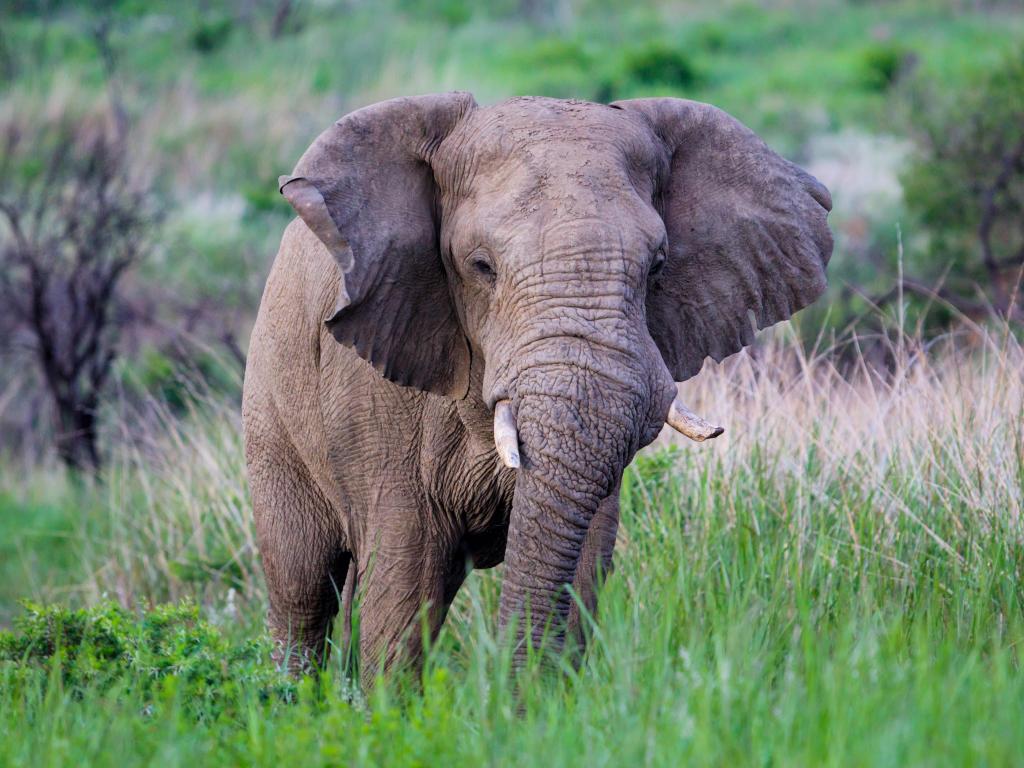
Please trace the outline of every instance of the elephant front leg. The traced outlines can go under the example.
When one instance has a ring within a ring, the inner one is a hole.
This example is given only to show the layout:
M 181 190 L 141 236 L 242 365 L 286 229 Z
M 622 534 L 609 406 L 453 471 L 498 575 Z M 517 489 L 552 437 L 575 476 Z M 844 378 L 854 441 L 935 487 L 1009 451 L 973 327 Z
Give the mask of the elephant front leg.
M 439 631 L 454 591 L 450 570 L 451 558 L 447 548 L 413 524 L 380 533 L 364 567 L 361 563 L 358 579 L 360 675 L 362 686 L 368 690 L 378 676 L 403 665 L 417 670 L 422 662 L 425 637 L 433 640 Z
M 619 520 L 619 487 L 601 502 L 591 521 L 582 548 L 573 583 L 573 588 L 577 599 L 571 604 L 567 625 L 567 642 L 574 643 L 581 659 L 586 644 L 586 618 L 580 613 L 580 602 L 588 614 L 594 615 L 597 608 L 597 591 L 601 582 L 612 570 L 613 554 Z

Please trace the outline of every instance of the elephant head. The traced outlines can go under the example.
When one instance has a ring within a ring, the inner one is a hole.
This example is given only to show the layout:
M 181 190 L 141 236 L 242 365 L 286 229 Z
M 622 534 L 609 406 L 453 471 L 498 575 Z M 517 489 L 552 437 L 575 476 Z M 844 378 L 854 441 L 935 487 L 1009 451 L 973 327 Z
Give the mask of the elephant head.
M 467 93 L 452 93 L 391 100 L 350 113 L 320 136 L 281 184 L 283 193 L 335 257 L 344 276 L 335 309 L 325 320 L 332 333 L 393 382 L 455 399 L 472 398 L 494 413 L 495 442 L 503 462 L 517 470 L 500 612 L 503 623 L 516 619 L 536 638 L 552 618 L 556 639 L 571 602 L 568 591 L 588 526 L 601 500 L 615 491 L 632 456 L 657 435 L 666 421 L 697 440 L 720 433 L 676 402 L 676 383 L 696 374 L 708 355 L 718 361 L 752 342 L 754 331 L 787 318 L 822 294 L 832 241 L 826 220 L 830 194 L 816 179 L 774 153 L 746 127 L 713 106 L 669 97 L 602 104 L 523 97 L 480 108 Z

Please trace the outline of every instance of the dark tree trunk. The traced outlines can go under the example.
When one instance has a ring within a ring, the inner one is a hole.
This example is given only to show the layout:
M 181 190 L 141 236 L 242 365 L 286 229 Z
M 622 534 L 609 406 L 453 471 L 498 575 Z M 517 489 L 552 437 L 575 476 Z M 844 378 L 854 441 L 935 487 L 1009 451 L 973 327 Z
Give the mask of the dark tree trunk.
M 62 402 L 57 404 L 57 432 L 55 439 L 57 453 L 64 464 L 75 471 L 94 473 L 100 468 L 100 456 L 98 446 L 98 433 L 95 409 L 79 403 Z
M 293 0 L 279 0 L 276 7 L 270 30 L 270 35 L 271 39 L 277 39 L 282 35 L 285 30 L 293 9 Z

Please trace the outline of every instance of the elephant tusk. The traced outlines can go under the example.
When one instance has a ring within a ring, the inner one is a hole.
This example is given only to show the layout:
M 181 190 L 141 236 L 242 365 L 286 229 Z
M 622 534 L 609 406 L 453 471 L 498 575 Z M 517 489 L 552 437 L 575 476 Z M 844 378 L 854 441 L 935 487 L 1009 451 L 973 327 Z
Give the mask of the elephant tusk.
M 699 442 L 717 437 L 724 432 L 724 428 L 711 424 L 688 409 L 677 396 L 670 407 L 666 423 L 678 432 L 692 440 Z
M 519 443 L 517 429 L 509 400 L 503 400 L 495 403 L 494 414 L 494 438 L 497 451 L 503 463 L 507 467 L 515 469 L 520 467 Z

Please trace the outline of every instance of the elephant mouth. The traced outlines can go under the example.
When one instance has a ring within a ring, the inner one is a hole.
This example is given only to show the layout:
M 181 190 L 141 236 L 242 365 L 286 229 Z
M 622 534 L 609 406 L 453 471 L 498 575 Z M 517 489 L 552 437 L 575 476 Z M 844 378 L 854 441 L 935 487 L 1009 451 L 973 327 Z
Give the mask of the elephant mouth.
M 506 399 L 496 402 L 494 410 L 494 439 L 497 452 L 505 466 L 512 469 L 518 469 L 521 465 L 518 431 L 511 401 Z M 684 436 L 696 442 L 703 442 L 717 437 L 724 433 L 723 427 L 712 424 L 689 409 L 678 396 L 672 402 L 665 420 L 668 425 Z

